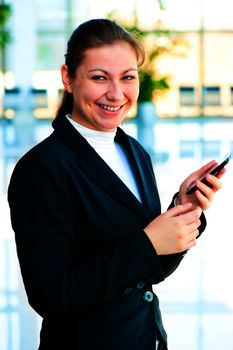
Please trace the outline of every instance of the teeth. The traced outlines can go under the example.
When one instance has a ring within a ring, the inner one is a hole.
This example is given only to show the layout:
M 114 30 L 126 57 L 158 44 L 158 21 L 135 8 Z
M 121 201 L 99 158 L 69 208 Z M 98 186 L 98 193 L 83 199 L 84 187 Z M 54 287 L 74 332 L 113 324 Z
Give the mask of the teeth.
M 120 109 L 120 107 L 113 107 L 101 104 L 101 106 L 100 104 L 101 108 L 103 108 L 105 110 L 112 111 L 112 112 L 116 111 Z

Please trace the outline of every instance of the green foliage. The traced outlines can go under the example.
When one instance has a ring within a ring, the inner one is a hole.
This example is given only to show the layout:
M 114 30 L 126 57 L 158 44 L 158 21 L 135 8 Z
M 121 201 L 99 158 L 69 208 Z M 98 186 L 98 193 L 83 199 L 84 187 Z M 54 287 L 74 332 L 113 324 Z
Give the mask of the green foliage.
M 183 39 L 180 34 L 166 29 L 161 21 L 155 23 L 154 27 L 148 30 L 139 27 L 137 18 L 135 18 L 132 24 L 125 23 L 118 18 L 116 21 L 135 36 L 140 43 L 144 46 L 146 54 L 145 62 L 139 70 L 140 84 L 140 92 L 138 102 L 142 102 L 151 101 L 170 89 L 169 75 L 161 75 L 159 69 L 159 61 L 162 56 L 171 55 L 181 55 L 180 51 L 175 49 L 187 46 L 187 44 Z M 116 13 L 112 12 L 107 16 L 113 20 L 117 18 Z M 163 3 L 161 0 L 161 7 Z
M 0 4 L 0 50 L 3 50 L 7 44 L 11 41 L 11 38 L 9 33 L 7 29 L 6 30 L 6 25 L 12 13 L 12 10 L 10 5 L 6 4 Z
M 5 48 L 6 44 L 11 42 L 11 38 L 9 32 L 4 30 L 0 29 L 0 50 L 4 48 Z
M 140 91 L 138 99 L 139 103 L 140 102 L 152 101 L 154 96 L 153 96 L 155 91 L 167 91 L 170 87 L 169 83 L 168 82 L 168 77 L 163 77 L 159 79 L 154 79 L 153 76 L 153 72 L 141 69 L 139 72 L 140 82 Z
M 11 6 L 7 4 L 0 4 L 0 25 L 2 25 L 6 24 L 6 23 L 10 17 L 12 12 L 11 10 Z

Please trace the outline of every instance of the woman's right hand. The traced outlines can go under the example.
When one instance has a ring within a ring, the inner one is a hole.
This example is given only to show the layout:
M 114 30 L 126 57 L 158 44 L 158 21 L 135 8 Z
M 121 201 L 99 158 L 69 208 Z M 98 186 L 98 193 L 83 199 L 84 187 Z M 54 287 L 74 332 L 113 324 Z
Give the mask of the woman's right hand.
M 158 255 L 166 255 L 170 254 L 179 253 L 188 250 L 196 244 L 196 239 L 199 233 L 198 228 L 201 223 L 200 218 L 202 211 L 200 207 L 193 208 L 191 203 L 187 203 L 182 205 L 179 205 L 165 212 L 150 222 L 148 226 L 144 230 L 148 237 L 152 243 Z

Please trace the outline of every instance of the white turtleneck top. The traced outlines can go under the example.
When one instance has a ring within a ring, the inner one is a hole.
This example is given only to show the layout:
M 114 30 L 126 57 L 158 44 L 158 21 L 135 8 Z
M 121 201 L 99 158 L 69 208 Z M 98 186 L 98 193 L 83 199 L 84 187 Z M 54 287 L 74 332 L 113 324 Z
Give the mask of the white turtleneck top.
M 69 121 L 76 129 L 87 141 L 95 150 L 99 155 L 125 184 L 137 198 L 140 202 L 141 200 L 135 179 L 127 159 L 125 154 L 123 150 L 120 145 L 116 142 L 114 140 L 116 133 L 116 129 L 111 132 L 105 132 L 93 130 L 85 127 L 81 125 L 72 119 L 70 115 L 65 115 Z

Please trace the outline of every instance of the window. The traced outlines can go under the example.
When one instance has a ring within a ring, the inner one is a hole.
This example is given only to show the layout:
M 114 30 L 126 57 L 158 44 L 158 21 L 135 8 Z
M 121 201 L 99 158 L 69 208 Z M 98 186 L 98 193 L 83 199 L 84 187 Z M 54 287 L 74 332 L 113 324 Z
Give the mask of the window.
M 182 106 L 191 106 L 195 105 L 195 91 L 194 87 L 182 86 L 179 88 L 179 92 L 180 104 Z
M 233 87 L 231 87 L 230 90 L 230 104 L 233 105 Z
M 210 86 L 208 87 L 204 87 L 203 90 L 204 105 L 211 106 L 216 106 L 221 104 L 220 93 L 220 87 L 218 86 Z
M 64 34 L 54 33 L 50 33 L 46 34 L 40 35 L 37 38 L 37 53 L 36 70 L 56 70 L 60 69 L 60 67 L 64 62 L 64 55 L 66 51 L 66 39 Z

